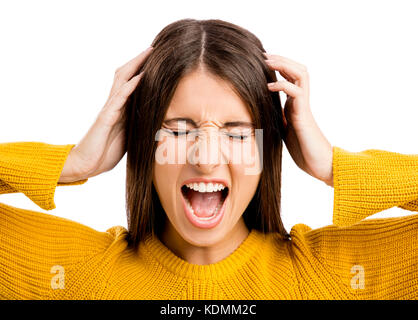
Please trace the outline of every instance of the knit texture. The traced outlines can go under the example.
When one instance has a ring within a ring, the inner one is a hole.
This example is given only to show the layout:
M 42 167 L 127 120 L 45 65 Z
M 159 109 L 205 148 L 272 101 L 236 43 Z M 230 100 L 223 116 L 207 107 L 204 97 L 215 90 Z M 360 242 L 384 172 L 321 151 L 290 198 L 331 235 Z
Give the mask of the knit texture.
M 112 227 L 105 232 L 100 232 L 76 222 L 45 213 L 22 209 L 0 203 L 0 299 L 416 299 L 418 295 L 418 260 L 417 253 L 418 213 L 396 218 L 363 219 L 373 214 L 395 206 L 412 211 L 418 211 L 418 155 L 408 155 L 379 150 L 368 150 L 361 152 L 351 152 L 333 146 L 334 201 L 333 224 L 313 230 L 304 224 L 292 226 L 290 240 L 284 240 L 274 233 L 266 234 L 253 230 L 236 250 L 220 262 L 207 265 L 191 264 L 175 255 L 156 236 L 149 236 L 136 251 L 128 246 L 126 240 L 127 230 L 121 226 Z M 74 145 L 54 145 L 37 142 L 17 142 L 13 143 L 0 143 L 0 194 L 21 192 L 44 210 L 55 209 L 54 195 L 56 186 L 85 184 L 87 179 L 70 183 L 57 183 L 68 154 Z

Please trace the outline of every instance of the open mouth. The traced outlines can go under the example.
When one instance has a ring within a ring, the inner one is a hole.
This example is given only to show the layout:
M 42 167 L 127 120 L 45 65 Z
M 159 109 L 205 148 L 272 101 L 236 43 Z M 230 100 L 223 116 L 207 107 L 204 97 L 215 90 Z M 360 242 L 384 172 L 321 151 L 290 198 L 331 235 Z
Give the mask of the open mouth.
M 225 201 L 229 194 L 229 188 L 219 183 L 207 183 L 209 184 L 201 183 L 190 183 L 182 186 L 181 191 L 184 200 L 186 213 L 187 213 L 189 218 L 192 218 L 194 224 L 203 223 L 206 225 L 223 211 Z

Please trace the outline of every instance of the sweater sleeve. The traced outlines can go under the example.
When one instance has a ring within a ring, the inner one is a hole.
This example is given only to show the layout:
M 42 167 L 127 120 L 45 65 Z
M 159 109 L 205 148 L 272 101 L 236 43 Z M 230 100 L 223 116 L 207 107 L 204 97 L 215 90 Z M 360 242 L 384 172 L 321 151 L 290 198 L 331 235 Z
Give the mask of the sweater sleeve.
M 38 142 L 16 142 L 12 143 L 0 143 L 0 194 L 21 192 L 44 210 L 50 210 L 56 208 L 54 201 L 55 186 L 76 185 L 84 184 L 88 179 L 81 180 L 67 183 L 58 183 L 59 178 L 70 150 L 75 146 L 74 144 L 62 145 L 55 145 Z
M 335 287 L 339 297 L 354 299 L 416 299 L 418 290 L 418 214 L 402 217 L 362 220 L 366 217 L 386 209 L 396 206 L 413 211 L 418 211 L 418 155 L 408 155 L 373 149 L 360 152 L 350 152 L 334 146 L 333 151 L 334 196 L 334 208 L 333 225 L 313 230 L 303 225 L 296 225 L 292 230 L 291 235 L 294 240 L 296 250 L 303 259 L 308 258 L 313 272 L 322 276 L 321 284 L 324 288 Z M 307 280 L 308 286 L 313 285 Z
M 299 260 L 304 260 L 304 271 L 300 276 L 303 280 L 302 289 L 307 292 L 318 291 L 317 288 L 323 288 L 319 291 L 331 291 L 330 295 L 312 294 L 313 298 L 351 299 L 385 299 L 418 299 L 418 213 L 408 216 L 364 220 L 356 224 L 344 227 L 339 227 L 332 225 L 312 230 L 303 224 L 295 225 L 292 229 L 291 234 L 294 245 L 294 251 Z M 307 277 L 306 274 L 317 275 L 317 277 Z
M 82 270 L 90 270 L 91 259 L 96 253 L 104 251 L 111 241 L 111 236 L 70 220 L 44 213 L 22 209 L 0 203 L 0 299 L 47 299 L 75 295 L 83 280 Z M 0 193 L 22 192 L 43 209 L 50 210 L 56 208 L 53 200 L 56 185 L 72 185 L 84 183 L 87 179 L 70 183 L 57 183 L 68 154 L 74 145 L 56 145 L 34 142 L 0 143 Z
M 334 204 L 333 213 L 333 223 L 337 226 L 349 226 L 371 215 L 396 206 L 411 211 L 418 211 L 418 155 L 409 155 L 386 151 L 373 149 L 357 152 L 350 152 L 338 147 L 333 147 Z

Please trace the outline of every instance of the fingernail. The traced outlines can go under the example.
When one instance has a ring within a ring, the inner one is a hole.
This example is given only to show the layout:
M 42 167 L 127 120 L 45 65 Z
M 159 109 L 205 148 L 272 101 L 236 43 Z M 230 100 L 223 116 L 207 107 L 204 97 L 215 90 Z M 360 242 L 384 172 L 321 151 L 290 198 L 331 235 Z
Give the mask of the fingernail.
M 274 85 L 274 83 L 269 83 L 267 84 L 269 88 L 273 87 Z

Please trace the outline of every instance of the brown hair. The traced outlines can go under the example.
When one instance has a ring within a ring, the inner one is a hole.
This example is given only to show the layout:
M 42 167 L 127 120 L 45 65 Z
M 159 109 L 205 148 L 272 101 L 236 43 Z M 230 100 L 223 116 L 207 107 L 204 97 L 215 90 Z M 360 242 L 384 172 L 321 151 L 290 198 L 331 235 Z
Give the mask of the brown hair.
M 152 181 L 156 147 L 158 143 L 155 138 L 156 133 L 160 129 L 172 97 L 181 78 L 201 66 L 214 75 L 229 82 L 237 93 L 246 103 L 257 129 L 263 129 L 263 163 L 260 181 L 255 194 L 243 214 L 244 220 L 249 230 L 254 228 L 265 233 L 275 232 L 288 239 L 289 235 L 284 228 L 280 216 L 282 147 L 283 127 L 283 117 L 279 94 L 268 90 L 267 82 L 277 81 L 275 72 L 268 67 L 263 56 L 264 49 L 259 39 L 249 31 L 231 23 L 216 19 L 205 20 L 183 19 L 172 23 L 163 28 L 151 44 L 155 48 L 136 74 L 144 71 L 141 81 L 128 100 L 124 112 L 127 158 L 126 199 L 128 226 L 128 242 L 135 247 L 149 234 L 160 234 L 167 219 Z

